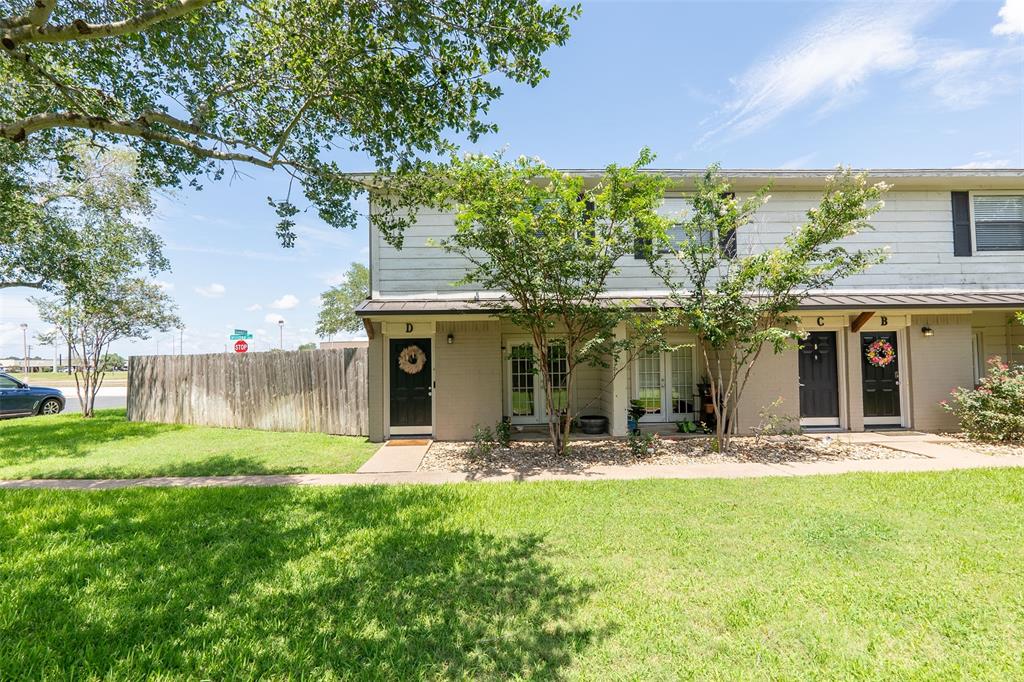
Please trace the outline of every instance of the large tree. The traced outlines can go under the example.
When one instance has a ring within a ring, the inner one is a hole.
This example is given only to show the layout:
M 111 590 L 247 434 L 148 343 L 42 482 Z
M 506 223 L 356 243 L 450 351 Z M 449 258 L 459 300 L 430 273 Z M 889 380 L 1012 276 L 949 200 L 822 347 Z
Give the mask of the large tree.
M 632 256 L 636 240 L 649 240 L 665 231 L 665 218 L 658 214 L 666 184 L 664 177 L 640 170 L 653 161 L 654 155 L 645 148 L 635 163 L 627 166 L 609 165 L 600 179 L 591 183 L 522 156 L 512 164 L 497 156 L 469 155 L 441 171 L 434 202 L 455 211 L 456 232 L 442 243 L 444 249 L 462 256 L 473 266 L 461 282 L 499 295 L 483 301 L 498 317 L 509 321 L 531 336 L 532 346 L 527 357 L 518 357 L 540 378 L 544 391 L 549 434 L 557 455 L 565 453 L 573 410 L 572 398 L 577 370 L 583 364 L 607 365 L 652 338 L 649 327 L 628 302 L 616 302 L 606 298 L 608 278 L 617 272 L 617 261 Z M 624 327 L 635 333 L 622 334 Z
M 5 0 L 0 4 L 0 144 L 22 144 L 33 164 L 65 161 L 53 153 L 74 138 L 135 148 L 148 181 L 171 186 L 250 166 L 282 170 L 289 178 L 272 204 L 279 214 L 278 234 L 286 246 L 294 239 L 292 216 L 305 207 L 291 187 L 294 181 L 327 224 L 352 227 L 356 216 L 349 199 L 363 188 L 359 177 L 344 173 L 337 152 L 364 155 L 381 171 L 377 183 L 413 168 L 420 156 L 448 152 L 453 134 L 474 139 L 495 127 L 484 119 L 491 103 L 501 95 L 500 80 L 535 85 L 547 75 L 540 58 L 545 51 L 568 40 L 570 22 L 580 11 L 531 0 Z M 404 212 L 393 212 L 381 201 L 373 218 L 390 236 L 404 224 Z
M 362 330 L 362 322 L 354 313 L 355 307 L 369 296 L 370 281 L 368 268 L 360 263 L 353 263 L 343 277 L 342 281 L 329 289 L 321 295 L 321 308 L 319 312 L 316 333 L 321 338 L 330 337 L 343 332 L 353 333 Z
M 736 424 L 736 408 L 762 352 L 782 352 L 803 337 L 794 311 L 810 292 L 820 291 L 885 259 L 884 249 L 853 249 L 843 240 L 871 227 L 868 219 L 881 208 L 885 183 L 869 185 L 865 176 L 841 169 L 827 179 L 820 205 L 806 212 L 806 222 L 794 228 L 779 246 L 758 249 L 746 254 L 737 248 L 737 236 L 769 198 L 767 187 L 740 201 L 714 165 L 697 181 L 690 213 L 675 230 L 662 234 L 648 253 L 649 263 L 668 289 L 670 302 L 661 309 L 667 323 L 689 326 L 696 334 L 706 367 L 717 424 L 717 444 L 722 451 L 728 450 Z
M 7 154 L 8 165 L 0 162 L 0 288 L 25 287 L 54 291 L 60 288 L 75 289 L 87 281 L 96 263 L 124 257 L 126 248 L 133 263 L 152 274 L 167 268 L 168 264 L 162 253 L 162 242 L 145 222 L 155 208 L 147 182 L 139 177 L 135 153 L 126 149 L 101 150 L 79 143 L 61 151 L 68 161 L 64 171 L 53 166 L 40 170 L 21 164 L 15 154 Z M 102 224 L 106 238 L 96 241 L 96 228 Z M 13 149 L 0 147 L 0 157 Z M 97 251 L 108 246 L 110 253 Z

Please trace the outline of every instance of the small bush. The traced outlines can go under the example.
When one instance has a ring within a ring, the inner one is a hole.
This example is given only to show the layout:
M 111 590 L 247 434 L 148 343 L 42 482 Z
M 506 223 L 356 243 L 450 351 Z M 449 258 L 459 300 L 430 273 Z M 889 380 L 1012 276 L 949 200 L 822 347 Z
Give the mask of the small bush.
M 657 438 L 656 434 L 650 433 L 643 433 L 638 431 L 634 431 L 629 434 L 627 438 L 627 443 L 633 456 L 637 458 L 643 458 L 654 454 L 657 449 Z
M 489 427 L 482 427 L 478 424 L 474 426 L 474 432 L 473 445 L 470 453 L 472 457 L 479 458 L 487 457 L 493 452 L 494 446 L 494 435 Z
M 511 444 L 511 425 L 510 421 L 506 419 L 502 419 L 496 424 L 494 432 L 496 440 L 499 446 L 503 448 L 508 448 Z
M 989 361 L 988 372 L 977 388 L 969 389 L 960 387 L 951 392 L 952 401 L 941 401 L 942 407 L 956 415 L 964 432 L 973 439 L 983 440 L 1016 441 L 1024 440 L 1024 366 L 1010 366 L 997 357 Z

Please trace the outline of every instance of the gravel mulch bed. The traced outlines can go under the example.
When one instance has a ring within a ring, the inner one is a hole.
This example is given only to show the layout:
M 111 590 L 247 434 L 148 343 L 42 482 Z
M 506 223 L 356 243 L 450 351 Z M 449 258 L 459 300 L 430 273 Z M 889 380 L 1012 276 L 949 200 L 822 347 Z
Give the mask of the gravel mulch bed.
M 1024 456 L 1024 443 L 1018 442 L 999 442 L 972 440 L 965 435 L 960 433 L 942 434 L 953 439 L 944 443 L 952 446 L 988 455 L 1001 456 L 1009 455 Z
M 875 445 L 842 443 L 836 440 L 819 440 L 799 435 L 762 438 L 745 437 L 733 439 L 733 451 L 727 455 L 712 451 L 712 438 L 690 438 L 675 440 L 658 438 L 654 452 L 644 457 L 635 457 L 624 440 L 590 440 L 572 441 L 568 456 L 556 457 L 549 443 L 543 442 L 513 442 L 509 448 L 494 447 L 488 454 L 474 452 L 473 442 L 433 442 L 419 467 L 424 471 L 451 471 L 492 474 L 511 473 L 526 473 L 543 470 L 561 472 L 574 472 L 601 465 L 667 465 L 734 462 L 773 463 L 902 458 L 914 455 Z

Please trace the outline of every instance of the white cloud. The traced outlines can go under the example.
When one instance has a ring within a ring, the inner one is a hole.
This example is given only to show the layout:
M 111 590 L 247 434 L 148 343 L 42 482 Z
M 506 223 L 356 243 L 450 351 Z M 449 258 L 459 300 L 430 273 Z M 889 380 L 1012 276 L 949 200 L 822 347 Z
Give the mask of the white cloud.
M 956 110 L 967 110 L 981 107 L 994 97 L 1017 91 L 1020 86 L 1020 76 L 1018 72 L 1022 51 L 1019 47 L 996 49 L 979 48 L 967 49 L 952 49 L 948 47 L 936 47 L 929 52 L 928 58 L 922 60 L 916 82 L 929 88 L 932 96 L 945 107 Z
M 1024 0 L 1005 0 L 1004 4 L 998 14 L 1001 21 L 992 28 L 992 33 L 996 35 L 1007 35 L 1024 34 Z
M 1006 168 L 1010 166 L 1010 160 L 1006 159 L 995 158 L 991 151 L 983 151 L 973 155 L 973 160 L 954 167 L 961 169 L 989 169 Z
M 196 287 L 195 291 L 200 295 L 207 298 L 218 298 L 224 295 L 226 291 L 225 285 L 218 283 L 211 283 L 210 285 L 203 287 Z
M 701 137 L 701 142 L 727 132 L 733 136 L 749 134 L 763 127 L 795 107 L 817 102 L 821 111 L 832 109 L 851 98 L 869 77 L 879 72 L 898 71 L 914 67 L 919 57 L 913 30 L 935 9 L 930 5 L 896 3 L 886 6 L 851 6 L 833 13 L 827 18 L 812 25 L 779 52 L 758 62 L 733 81 L 734 95 L 717 117 L 720 122 Z
M 782 169 L 801 169 L 810 168 L 812 159 L 816 156 L 816 152 L 812 152 L 789 160 L 778 166 Z
M 295 308 L 299 303 L 299 298 L 292 294 L 286 294 L 280 298 L 277 299 L 270 304 L 270 308 L 278 310 L 287 310 Z
M 151 282 L 164 292 L 174 291 L 175 286 L 173 283 L 162 280 L 154 280 Z
M 283 321 L 284 319 L 281 315 L 274 313 L 268 313 L 264 319 L 266 323 L 277 325 L 279 321 Z M 266 333 L 262 330 L 257 330 L 261 333 Z
M 994 159 L 996 160 L 982 161 L 973 161 L 954 167 L 960 169 L 996 169 L 1009 167 L 1011 161 L 1003 159 Z
M 254 303 L 253 305 L 247 306 L 245 310 L 249 312 L 254 312 L 262 310 L 262 305 L 258 304 L 259 303 Z

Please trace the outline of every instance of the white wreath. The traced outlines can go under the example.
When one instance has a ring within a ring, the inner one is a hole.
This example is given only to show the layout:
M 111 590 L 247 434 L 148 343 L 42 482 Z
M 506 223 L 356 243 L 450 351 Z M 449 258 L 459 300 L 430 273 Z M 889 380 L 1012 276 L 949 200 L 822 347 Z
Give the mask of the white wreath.
M 399 368 L 409 374 L 414 374 L 418 373 L 424 368 L 426 360 L 425 353 L 416 345 L 406 347 L 402 350 L 398 357 Z

